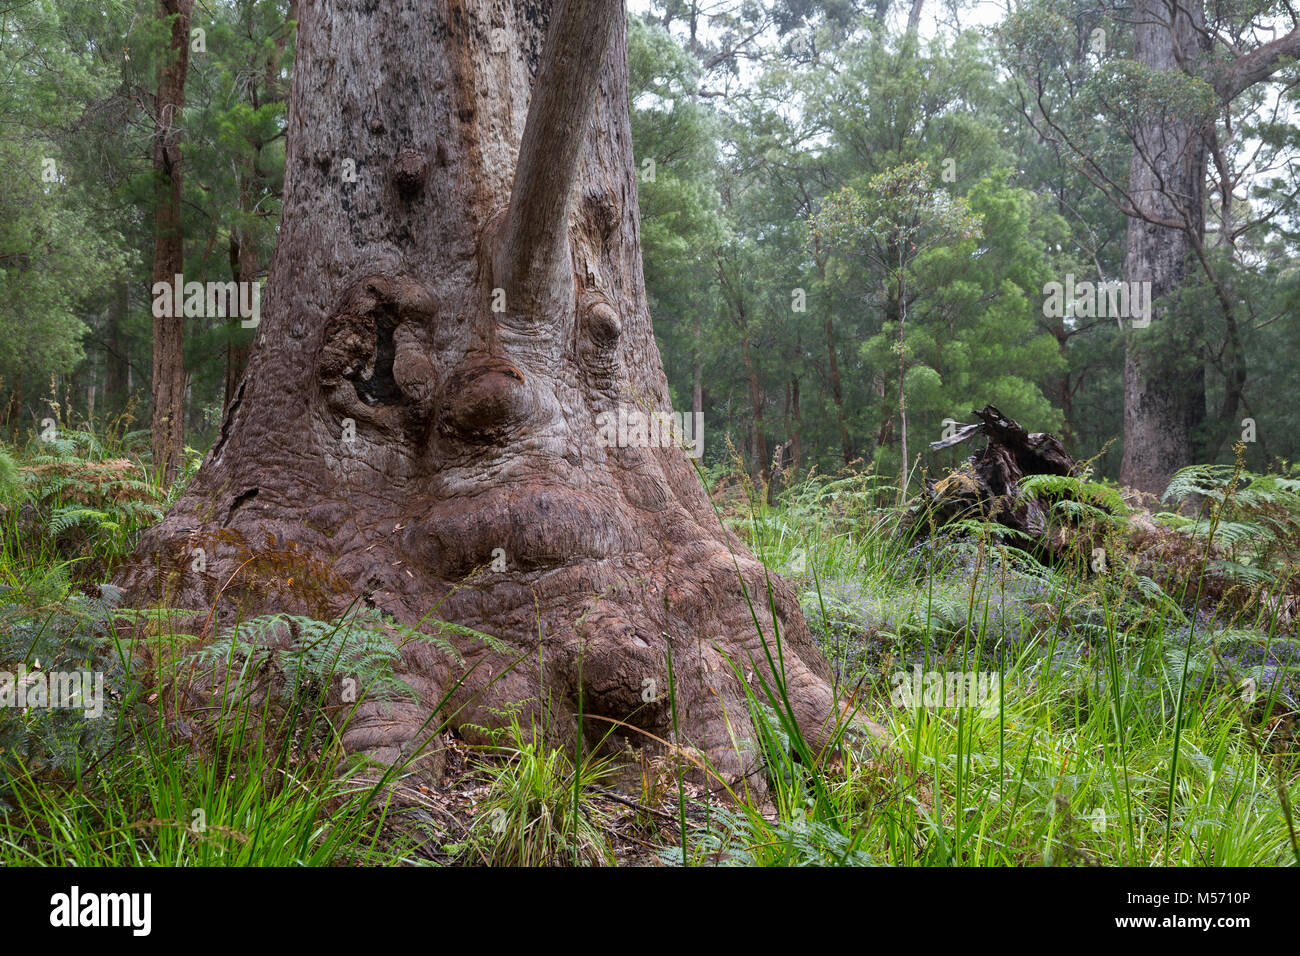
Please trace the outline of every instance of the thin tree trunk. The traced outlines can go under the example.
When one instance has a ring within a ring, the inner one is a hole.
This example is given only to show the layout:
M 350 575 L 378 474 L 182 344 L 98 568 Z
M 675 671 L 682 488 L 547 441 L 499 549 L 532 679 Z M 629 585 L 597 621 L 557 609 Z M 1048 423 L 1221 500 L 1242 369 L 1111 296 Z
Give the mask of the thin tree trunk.
M 225 379 L 224 407 L 228 407 L 234 396 L 252 350 L 252 342 L 242 342 L 237 338 L 241 320 L 235 317 L 232 321 L 231 338 L 227 347 Z M 256 251 L 251 236 L 232 230 L 230 255 L 232 276 L 237 284 L 242 281 L 257 282 L 258 267 Z
M 854 454 L 845 414 L 842 385 L 836 350 L 833 317 L 828 316 L 824 324 L 832 402 L 835 406 L 840 435 L 841 454 L 845 465 L 851 464 Z
M 741 343 L 743 365 L 746 373 L 749 389 L 751 412 L 751 449 L 752 459 L 751 470 L 755 481 L 763 485 L 769 484 L 771 479 L 771 463 L 768 456 L 764 427 L 764 414 L 765 396 L 753 358 L 747 328 Z
M 898 328 L 899 386 L 898 391 L 901 460 L 900 479 L 900 504 L 906 500 L 907 494 L 910 461 L 908 447 L 905 383 L 907 365 L 906 360 L 905 335 L 906 304 L 904 287 L 903 266 L 900 247 L 900 262 L 897 282 L 898 292 L 897 312 Z
M 835 407 L 840 434 L 840 447 L 844 465 L 849 466 L 853 460 L 854 454 L 844 408 L 843 391 L 836 347 L 834 320 L 833 314 L 828 311 L 824 325 L 825 340 L 828 360 L 828 371 L 832 400 Z M 826 276 L 826 259 L 818 242 L 814 256 L 819 275 L 824 288 Z
M 193 0 L 160 0 L 160 18 L 170 18 L 170 40 L 166 61 L 160 70 L 155 107 L 153 150 L 155 190 L 153 282 L 171 284 L 176 274 L 183 274 L 183 248 L 181 142 L 185 84 L 188 67 L 191 13 Z M 154 466 L 168 484 L 175 480 L 184 454 L 184 407 L 185 381 L 183 355 L 183 315 L 153 317 L 152 443 Z
M 21 416 L 23 385 L 23 371 L 21 367 L 15 370 L 13 381 L 10 386 L 9 397 L 5 404 L 4 425 L 7 433 L 13 436 L 17 428 Z
M 116 282 L 113 300 L 109 310 L 105 354 L 105 385 L 103 406 L 106 417 L 120 414 L 126 407 L 129 396 L 129 362 L 124 324 L 129 314 L 129 288 L 127 276 L 123 276 Z
M 899 384 L 898 391 L 900 450 L 901 463 L 900 472 L 900 503 L 906 499 L 907 493 L 909 462 L 908 452 L 907 421 L 905 389 L 906 361 L 900 348 L 899 359 Z M 900 327 L 900 347 L 902 336 Z
M 792 374 L 790 380 L 790 400 L 791 410 L 789 427 L 791 447 L 791 467 L 794 473 L 798 473 L 802 463 L 801 435 L 802 425 L 800 395 L 800 383 L 797 375 Z
M 924 3 L 924 0 L 913 0 L 909 13 L 907 24 L 907 33 L 914 35 L 917 34 Z

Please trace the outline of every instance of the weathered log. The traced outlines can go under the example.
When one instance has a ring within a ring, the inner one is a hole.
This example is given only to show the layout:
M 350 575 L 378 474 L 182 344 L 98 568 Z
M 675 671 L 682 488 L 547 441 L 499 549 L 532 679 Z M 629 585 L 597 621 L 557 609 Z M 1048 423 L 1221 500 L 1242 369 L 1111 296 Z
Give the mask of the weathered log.
M 1020 482 L 1027 476 L 1043 474 L 1075 477 L 1080 468 L 1056 436 L 1042 432 L 1032 433 L 990 404 L 972 414 L 978 421 L 960 428 L 953 436 L 930 444 L 936 450 L 953 446 L 977 435 L 985 436 L 987 444 L 960 468 L 938 481 L 927 479 L 921 498 L 910 510 L 905 524 L 911 532 L 921 537 L 933 529 L 952 522 L 967 519 L 987 520 L 1029 536 L 1041 551 L 1054 558 L 1061 551 L 1061 542 L 1047 539 L 1048 515 L 1052 503 L 1020 492 Z

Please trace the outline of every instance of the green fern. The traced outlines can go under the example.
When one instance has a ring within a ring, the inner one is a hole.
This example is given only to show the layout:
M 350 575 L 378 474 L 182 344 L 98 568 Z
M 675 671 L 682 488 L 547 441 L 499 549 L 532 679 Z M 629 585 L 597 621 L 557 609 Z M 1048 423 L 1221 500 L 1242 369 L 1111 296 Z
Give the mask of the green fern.
M 269 664 L 283 672 L 294 690 L 317 689 L 329 683 L 335 676 L 352 678 L 379 697 L 416 697 L 415 692 L 392 673 L 401 656 L 398 646 L 390 636 L 390 627 L 379 611 L 370 609 L 329 621 L 278 613 L 259 616 L 240 623 L 223 632 L 219 638 L 180 661 L 181 668 L 192 665 L 207 672 L 229 666 L 252 673 Z
M 1020 483 L 1021 494 L 1050 499 L 1063 499 L 1081 507 L 1087 507 L 1094 513 L 1104 516 L 1108 520 L 1117 515 L 1126 515 L 1131 511 L 1117 488 L 1111 485 L 1090 481 L 1083 477 L 1040 474 L 1025 477 Z
M 1127 525 L 1126 519 L 1119 515 L 1113 514 L 1091 504 L 1066 498 L 1053 503 L 1052 511 L 1073 523 L 1082 524 L 1090 523 L 1104 526 L 1123 527 Z
M 21 503 L 27 497 L 23 475 L 15 460 L 4 448 L 0 446 L 0 510 L 11 508 Z
M 1171 481 L 1161 500 L 1183 507 L 1198 498 L 1210 503 L 1218 513 L 1217 525 L 1204 511 L 1196 516 L 1168 513 L 1155 515 L 1162 524 L 1193 539 L 1204 540 L 1213 530 L 1215 555 L 1207 570 L 1210 575 L 1252 589 L 1274 586 L 1291 577 L 1300 554 L 1300 479 L 1287 475 L 1262 475 L 1241 471 L 1233 486 L 1234 465 L 1196 465 L 1178 471 Z
M 75 527 L 85 527 L 94 530 L 115 531 L 119 526 L 110 520 L 106 512 L 86 508 L 72 507 L 63 507 L 52 510 L 47 526 L 50 533 L 57 538 Z
M 467 627 L 443 621 L 426 622 L 419 627 L 397 624 L 378 609 L 363 609 L 329 620 L 279 613 L 262 615 L 230 627 L 215 640 L 179 661 L 180 668 L 193 666 L 206 672 L 231 667 L 254 672 L 267 665 L 281 671 L 295 690 L 318 690 L 336 677 L 350 678 L 379 698 L 416 697 L 414 690 L 394 674 L 403 646 L 412 639 L 427 642 L 458 663 L 464 663 L 459 651 L 444 635 L 476 638 L 497 652 L 511 651 L 510 645 Z

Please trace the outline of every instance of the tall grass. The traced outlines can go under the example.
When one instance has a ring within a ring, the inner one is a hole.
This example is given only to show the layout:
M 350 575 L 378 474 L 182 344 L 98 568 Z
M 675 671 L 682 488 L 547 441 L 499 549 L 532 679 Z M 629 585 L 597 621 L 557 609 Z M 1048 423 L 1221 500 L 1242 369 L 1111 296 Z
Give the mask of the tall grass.
M 686 850 L 667 854 L 672 861 L 764 863 L 871 863 L 901 865 L 1290 865 L 1300 862 L 1289 809 L 1298 791 L 1294 700 L 1274 685 L 1246 711 L 1230 667 L 1194 667 L 1199 651 L 1215 660 L 1218 632 L 1199 606 L 1198 576 L 1175 601 L 1128 568 L 1087 577 L 1085 561 L 1049 568 L 989 535 L 914 543 L 899 527 L 899 513 L 881 508 L 868 480 L 809 482 L 776 509 L 755 495 L 733 524 L 771 569 L 801 572 L 805 611 L 844 688 L 868 699 L 868 714 L 887 726 L 894 743 L 886 752 L 847 758 L 842 765 L 791 759 L 799 729 L 780 719 L 781 695 L 767 688 L 750 703 L 768 761 L 774 816 L 750 805 L 718 815 L 722 826 L 694 832 Z M 943 671 L 994 671 L 999 692 L 980 706 L 889 706 L 888 677 L 914 664 Z M 1263 618 L 1256 636 L 1264 645 L 1276 637 Z
M 830 746 L 817 752 L 801 731 L 784 690 L 784 648 L 773 608 L 747 594 L 772 675 L 754 688 L 742 680 L 768 785 L 764 797 L 742 789 L 723 805 L 700 806 L 683 775 L 685 755 L 669 753 L 674 786 L 646 786 L 641 798 L 670 804 L 653 808 L 663 860 L 686 865 L 1292 865 L 1300 861 L 1291 809 L 1300 790 L 1296 730 L 1300 638 L 1283 600 L 1291 594 L 1293 541 L 1288 482 L 1250 478 L 1246 506 L 1235 500 L 1230 476 L 1197 473 L 1195 485 L 1210 503 L 1202 517 L 1154 516 L 1187 539 L 1165 539 L 1156 568 L 1134 553 L 1126 519 L 1079 530 L 1079 542 L 1104 539 L 1112 561 L 1106 574 L 1091 571 L 1086 553 L 1047 565 L 995 528 L 971 522 L 933 535 L 905 529 L 893 486 L 869 474 L 803 480 L 770 506 L 762 493 L 719 511 L 770 571 L 792 580 L 814 635 L 831 664 L 842 713 L 870 718 L 886 728 L 889 746 L 873 746 L 846 724 L 832 729 Z M 114 627 L 112 590 L 92 589 L 174 491 L 154 484 L 125 437 L 110 447 L 64 432 L 65 446 L 34 445 L 0 453 L 0 667 L 93 667 L 106 671 L 115 697 L 108 715 L 94 724 L 75 715 L 0 710 L 0 864 L 257 865 L 401 864 L 417 861 L 411 843 L 392 826 L 393 788 L 406 766 L 375 775 L 343 752 L 338 737 L 349 716 L 327 707 L 326 692 L 338 670 L 374 665 L 373 692 L 398 692 L 380 673 L 388 657 L 349 620 L 305 626 L 310 643 L 278 663 L 292 692 L 275 698 L 251 692 L 268 660 L 252 639 L 259 624 L 198 649 L 164 626 L 152 635 L 170 648 L 157 660 L 222 663 L 235 684 L 201 720 L 181 720 Z M 572 755 L 547 748 L 544 733 L 514 721 L 477 768 L 486 786 L 470 837 L 448 848 L 466 861 L 510 864 L 609 863 L 607 820 L 592 800 L 611 781 L 597 741 L 583 741 Z M 898 699 L 899 678 L 914 670 L 996 674 L 996 693 L 967 707 Z M 1268 510 L 1265 562 L 1250 553 L 1250 502 Z M 669 659 L 670 714 L 678 741 L 677 672 Z M 75 463 L 120 460 L 127 464 L 81 472 Z M 1224 553 L 1215 533 L 1226 521 L 1231 539 Z M 100 515 L 68 519 L 78 507 Z
M 165 613 L 146 631 L 157 668 L 145 669 L 134 627 L 124 627 L 116 589 L 92 583 L 104 579 L 177 489 L 164 490 L 134 453 L 133 438 L 64 430 L 48 442 L 35 438 L 23 449 L 0 448 L 0 670 L 89 670 L 104 674 L 108 700 L 100 717 L 54 708 L 0 709 L 0 865 L 323 865 L 412 863 L 410 836 L 388 825 L 395 784 L 409 770 L 405 764 L 374 773 L 339 743 L 349 720 L 369 692 L 392 694 L 398 683 L 383 671 L 397 655 L 392 645 L 368 637 L 375 624 L 352 613 L 335 622 L 293 621 L 302 640 L 273 652 L 260 639 L 282 616 L 248 622 L 195 653 L 191 636 L 177 631 Z M 199 667 L 220 668 L 225 680 L 214 706 L 196 711 L 168 705 L 187 692 L 184 676 Z M 351 707 L 329 706 L 327 691 L 343 675 L 364 683 Z M 280 693 L 265 693 L 271 671 L 279 676 Z M 74 508 L 91 516 L 59 523 Z

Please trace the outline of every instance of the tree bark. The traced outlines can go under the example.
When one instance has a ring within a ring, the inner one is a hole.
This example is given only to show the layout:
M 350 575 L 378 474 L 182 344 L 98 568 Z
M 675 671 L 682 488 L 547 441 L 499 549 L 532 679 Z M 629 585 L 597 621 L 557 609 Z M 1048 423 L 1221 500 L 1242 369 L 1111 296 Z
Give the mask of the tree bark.
M 766 400 L 766 394 L 761 384 L 756 366 L 753 359 L 747 326 L 741 342 L 742 358 L 749 388 L 751 412 L 750 428 L 751 436 L 752 474 L 755 481 L 761 485 L 770 485 L 771 477 L 771 463 L 768 457 L 765 432 L 764 411 Z
M 913 35 L 918 34 L 920 20 L 924 4 L 924 0 L 913 0 L 908 16 L 907 27 L 907 33 Z
M 402 675 L 419 694 L 418 702 L 365 702 L 347 729 L 345 743 L 389 761 L 412 746 L 445 690 L 452 726 L 500 725 L 504 709 L 520 705 L 558 740 L 574 740 L 579 705 L 590 721 L 582 737 L 656 749 L 655 740 L 612 719 L 667 740 L 674 734 L 665 663 L 671 649 L 681 736 L 733 781 L 754 772 L 756 748 L 740 675 L 770 672 L 762 644 L 775 638 L 764 569 L 719 522 L 688 458 L 677 447 L 605 447 L 596 416 L 625 409 L 669 410 L 668 388 L 650 326 L 639 250 L 639 219 L 628 115 L 625 12 L 619 0 L 557 0 L 554 10 L 527 0 L 357 4 L 319 0 L 302 4 L 290 116 L 283 216 L 254 353 L 199 474 L 167 518 L 149 533 L 124 578 L 131 598 L 199 609 L 218 602 L 219 615 L 324 602 L 336 614 L 356 599 L 414 625 L 431 613 L 510 641 L 516 654 L 456 636 L 463 664 L 422 641 L 404 645 Z M 829 669 L 813 642 L 792 589 L 773 576 L 771 598 L 780 633 L 787 691 L 798 720 L 816 746 L 826 741 L 833 705 Z M 239 560 L 266 544 L 330 568 L 338 593 L 320 597 L 301 573 L 254 581 Z M 208 549 L 205 575 L 189 571 L 192 546 Z M 762 622 L 756 631 L 741 581 Z
M 127 344 L 123 326 L 129 314 L 129 287 L 127 278 L 123 276 L 116 283 L 115 295 L 109 310 L 105 354 L 105 383 L 104 406 L 105 418 L 119 414 L 126 408 L 129 397 L 129 359 L 127 353 Z
M 257 282 L 260 267 L 255 231 L 247 225 L 258 211 L 253 192 L 267 181 L 261 166 L 262 149 L 268 143 L 259 137 L 250 140 L 251 156 L 237 171 L 241 226 L 230 231 L 230 265 L 234 281 Z M 279 76 L 293 28 L 285 23 L 275 34 L 271 43 L 258 52 L 264 57 L 248 64 L 249 73 L 260 69 L 260 83 L 250 82 L 245 86 L 249 104 L 255 111 L 268 104 L 282 101 L 287 93 Z M 241 320 L 237 318 L 231 321 L 231 340 L 228 344 L 223 407 L 229 407 L 252 351 L 252 342 L 240 335 Z M 240 15 L 244 19 L 251 37 L 256 25 L 256 0 L 243 0 Z M 293 24 L 297 19 L 297 0 L 289 0 L 288 21 Z
M 162 19 L 170 18 L 171 28 L 167 58 L 159 72 L 152 148 L 155 190 L 153 282 L 172 283 L 175 275 L 183 273 L 182 183 L 181 156 L 181 121 L 189 54 L 190 24 L 193 0 L 160 0 L 159 14 Z M 185 382 L 183 358 L 183 314 L 153 318 L 152 446 L 154 466 L 168 484 L 175 480 L 184 455 L 184 410 Z
M 1204 321 L 1193 311 L 1170 304 L 1153 309 L 1150 328 L 1126 328 L 1124 442 L 1120 482 L 1153 495 L 1163 492 L 1175 471 L 1194 462 L 1199 434 L 1205 419 L 1205 371 L 1201 348 Z M 1139 215 L 1129 218 L 1125 272 L 1128 282 L 1150 281 L 1152 303 L 1173 292 L 1195 267 L 1193 255 L 1203 233 L 1208 152 L 1205 131 L 1176 116 L 1152 114 L 1144 118 L 1135 133 L 1130 173 L 1130 195 Z M 1137 0 L 1135 11 L 1135 60 L 1155 70 L 1178 70 L 1180 57 L 1200 58 L 1209 48 L 1200 28 L 1204 17 L 1197 4 L 1177 7 L 1171 24 L 1169 5 L 1162 0 Z
M 800 390 L 800 382 L 797 374 L 791 374 L 789 387 L 790 391 L 790 414 L 788 426 L 790 436 L 791 470 L 797 474 L 800 470 L 802 462 L 802 420 Z
M 252 351 L 252 343 L 238 339 L 238 329 L 242 320 L 237 317 L 231 320 L 231 338 L 227 347 L 224 400 L 223 407 L 228 407 L 236 392 Z M 257 282 L 258 265 L 256 249 L 252 237 L 241 230 L 232 230 L 230 241 L 231 274 L 236 284 L 242 281 Z M 241 207 L 247 205 L 247 188 L 241 173 Z

